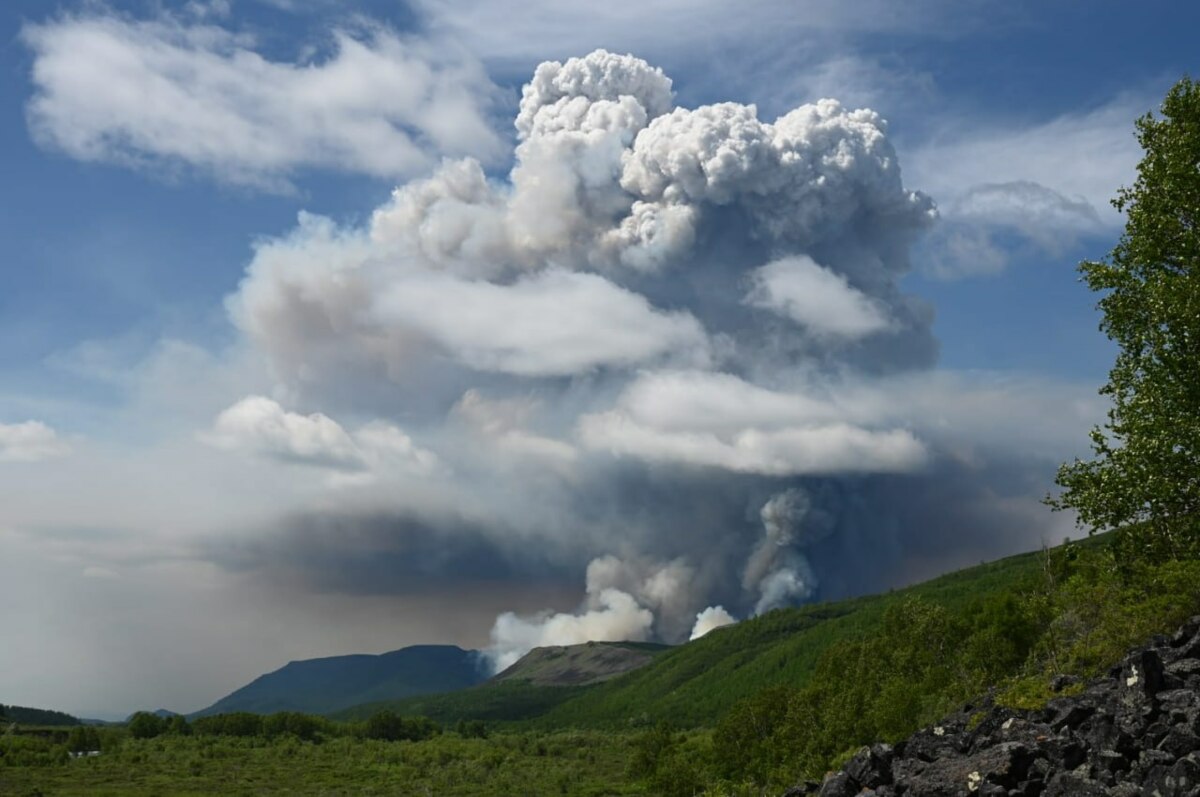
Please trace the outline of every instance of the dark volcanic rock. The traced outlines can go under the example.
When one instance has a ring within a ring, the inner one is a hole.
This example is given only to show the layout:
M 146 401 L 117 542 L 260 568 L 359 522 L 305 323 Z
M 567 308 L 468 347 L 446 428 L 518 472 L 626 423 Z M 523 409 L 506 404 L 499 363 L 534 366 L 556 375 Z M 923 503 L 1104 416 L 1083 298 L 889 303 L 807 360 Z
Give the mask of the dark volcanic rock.
M 1042 711 L 1021 711 L 995 706 L 990 695 L 893 746 L 864 747 L 838 772 L 829 774 L 821 785 L 811 782 L 789 789 L 785 796 L 858 797 L 1089 797 L 1093 795 L 1164 797 L 1200 796 L 1200 616 L 1193 617 L 1171 637 L 1156 637 L 1150 644 L 1131 652 L 1104 677 L 1084 685 L 1080 694 L 1054 697 Z M 1051 685 L 1056 692 L 1079 685 L 1079 679 L 1059 678 Z
M 868 748 L 864 747 L 846 764 L 844 771 L 858 784 L 869 789 L 892 783 L 891 765 L 894 756 L 892 747 L 885 744 L 878 744 Z

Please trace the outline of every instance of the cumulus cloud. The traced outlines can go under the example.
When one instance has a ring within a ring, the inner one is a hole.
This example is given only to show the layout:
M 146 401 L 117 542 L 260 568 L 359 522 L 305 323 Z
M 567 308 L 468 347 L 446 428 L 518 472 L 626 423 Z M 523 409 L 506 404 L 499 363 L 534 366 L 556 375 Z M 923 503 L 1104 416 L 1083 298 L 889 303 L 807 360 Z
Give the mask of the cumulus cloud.
M 13 424 L 0 424 L 0 462 L 34 462 L 61 456 L 70 452 L 70 446 L 66 441 L 62 440 L 54 429 L 40 421 L 31 420 Z
M 737 623 L 736 619 L 721 606 L 710 606 L 698 613 L 692 630 L 689 636 L 689 641 L 693 641 L 705 635 L 714 629 Z
M 437 466 L 437 456 L 416 446 L 410 437 L 394 425 L 378 422 L 366 424 L 352 433 L 330 418 L 320 413 L 305 415 L 287 411 L 277 401 L 261 396 L 251 396 L 241 400 L 219 414 L 210 432 L 201 436 L 204 441 L 224 450 L 240 451 L 292 463 L 346 471 L 362 471 L 400 463 L 415 472 L 428 472 Z
M 382 28 L 334 32 L 327 57 L 287 63 L 263 56 L 253 39 L 205 20 L 209 13 L 190 20 L 166 14 L 140 20 L 100 9 L 23 27 L 21 39 L 35 54 L 32 73 L 35 92 L 26 109 L 31 132 L 41 144 L 82 160 L 161 168 L 188 167 L 225 182 L 280 189 L 299 168 L 321 168 L 395 179 L 423 172 L 442 154 L 497 157 L 501 141 L 487 121 L 496 90 L 479 64 L 454 48 L 400 35 Z

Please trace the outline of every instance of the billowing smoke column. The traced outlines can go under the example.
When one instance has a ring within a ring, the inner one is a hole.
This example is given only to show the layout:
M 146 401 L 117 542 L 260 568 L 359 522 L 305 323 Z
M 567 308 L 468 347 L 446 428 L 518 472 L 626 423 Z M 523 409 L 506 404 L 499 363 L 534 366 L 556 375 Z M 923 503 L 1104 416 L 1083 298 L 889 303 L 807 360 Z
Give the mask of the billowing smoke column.
M 587 567 L 587 596 L 577 613 L 501 614 L 492 631 L 492 660 L 501 668 L 532 646 L 596 639 L 687 639 L 746 615 L 812 598 L 819 586 L 836 594 L 856 589 L 824 548 L 855 549 L 855 569 L 899 581 L 907 554 L 930 561 L 957 546 L 974 560 L 994 529 L 1045 488 L 1019 484 L 986 456 L 1017 437 L 995 431 L 995 399 L 932 375 L 937 350 L 928 306 L 897 287 L 909 267 L 909 245 L 937 216 L 931 199 L 905 187 L 881 116 L 824 99 L 764 122 L 753 105 L 723 103 L 691 109 L 675 107 L 670 78 L 638 58 L 597 51 L 585 57 L 541 64 L 523 93 L 516 121 L 518 142 L 507 181 L 492 180 L 472 158 L 445 161 L 433 175 L 400 187 L 361 229 L 306 215 L 291 235 L 262 243 L 229 307 L 236 324 L 269 360 L 282 389 L 268 413 L 227 415 L 207 437 L 225 450 L 358 469 L 320 509 L 337 508 L 345 529 L 370 516 L 370 556 L 327 560 L 352 534 L 317 545 L 309 536 L 278 557 L 317 579 L 388 555 L 396 570 L 370 584 L 447 583 L 455 576 L 430 540 L 443 540 L 475 578 L 573 577 Z M 385 428 L 356 422 L 383 415 L 390 440 L 386 458 L 360 429 Z M 936 505 L 956 529 L 938 541 L 929 514 Z M 1005 398 L 1005 416 L 1025 425 L 1024 417 Z
M 833 531 L 832 519 L 813 509 L 808 494 L 797 488 L 791 488 L 770 498 L 763 506 L 760 513 L 765 534 L 763 539 L 753 551 L 743 571 L 743 588 L 758 591 L 759 598 L 753 610 L 756 614 L 809 598 L 815 592 L 817 581 L 813 569 L 800 550 L 807 545 L 820 541 Z

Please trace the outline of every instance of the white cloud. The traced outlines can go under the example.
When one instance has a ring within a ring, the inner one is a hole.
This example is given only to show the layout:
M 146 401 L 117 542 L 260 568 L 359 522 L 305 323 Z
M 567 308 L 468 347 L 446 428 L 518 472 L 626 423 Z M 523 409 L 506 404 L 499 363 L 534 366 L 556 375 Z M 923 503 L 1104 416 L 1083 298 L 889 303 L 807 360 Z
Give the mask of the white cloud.
M 396 179 L 427 170 L 440 154 L 472 154 L 489 160 L 500 154 L 500 141 L 486 118 L 496 90 L 481 66 L 450 46 L 404 37 L 378 27 L 358 34 L 334 32 L 332 54 L 323 60 L 291 63 L 270 60 L 257 52 L 254 41 L 219 26 L 165 15 L 143 21 L 103 11 L 24 26 L 21 39 L 35 52 L 32 74 L 35 92 L 26 109 L 31 130 L 40 143 L 82 160 L 172 168 L 183 164 L 227 182 L 281 190 L 297 169 L 316 167 Z
M 1098 212 L 1106 225 L 1117 226 L 1121 217 L 1108 204 L 1120 186 L 1131 183 L 1141 153 L 1133 133 L 1133 119 L 1157 106 L 1157 100 L 1137 95 L 1123 95 L 1090 112 L 1064 114 L 1040 123 L 1025 125 L 948 125 L 945 132 L 904 153 L 906 179 L 936 197 L 941 204 L 956 201 L 982 186 L 1021 182 L 1039 184 L 1065 197 L 1082 198 Z
M 433 454 L 420 448 L 398 427 L 379 421 L 368 424 L 351 433 L 322 413 L 303 415 L 287 411 L 271 398 L 252 396 L 243 399 L 222 412 L 215 420 L 211 431 L 202 435 L 201 439 L 219 448 L 232 451 L 241 451 L 281 461 L 345 471 L 365 471 L 393 465 L 401 465 L 415 472 L 428 472 L 436 466 L 437 460 Z
M 749 304 L 774 311 L 802 325 L 816 336 L 856 339 L 886 330 L 889 326 L 886 310 L 868 296 L 851 286 L 845 276 L 823 268 L 809 257 L 801 255 L 777 260 L 750 273 L 752 288 L 746 299 Z
M 39 421 L 32 420 L 13 424 L 0 424 L 0 462 L 34 462 L 64 455 L 70 452 L 70 446 L 60 438 L 54 429 Z
M 1132 183 L 1140 153 L 1131 121 L 1157 105 L 1152 99 L 1138 95 L 1123 95 L 1092 111 L 1071 113 L 1033 124 L 944 124 L 945 131 L 904 153 L 906 179 L 937 199 L 946 224 L 934 235 L 928 273 L 945 278 L 995 273 L 1004 267 L 1005 250 L 991 239 L 998 229 L 1011 229 L 1053 255 L 1087 235 L 1114 235 L 1124 219 L 1109 203 L 1121 186 Z

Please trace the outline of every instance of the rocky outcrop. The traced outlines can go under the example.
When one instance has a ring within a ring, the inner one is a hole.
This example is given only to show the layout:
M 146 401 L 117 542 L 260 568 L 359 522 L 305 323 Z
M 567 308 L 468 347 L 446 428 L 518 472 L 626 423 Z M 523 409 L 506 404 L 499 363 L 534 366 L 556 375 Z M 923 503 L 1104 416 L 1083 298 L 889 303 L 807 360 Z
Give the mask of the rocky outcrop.
M 1058 678 L 1053 686 L 1064 695 L 1053 699 L 1041 711 L 1020 711 L 997 706 L 988 697 L 893 746 L 880 744 L 860 750 L 841 771 L 829 774 L 822 783 L 808 782 L 789 789 L 784 797 L 960 797 L 1088 797 L 1095 795 L 1174 797 L 1200 795 L 1200 615 L 1169 637 L 1157 637 L 1146 647 L 1135 650 L 1105 676 L 1082 686 L 1072 678 Z

